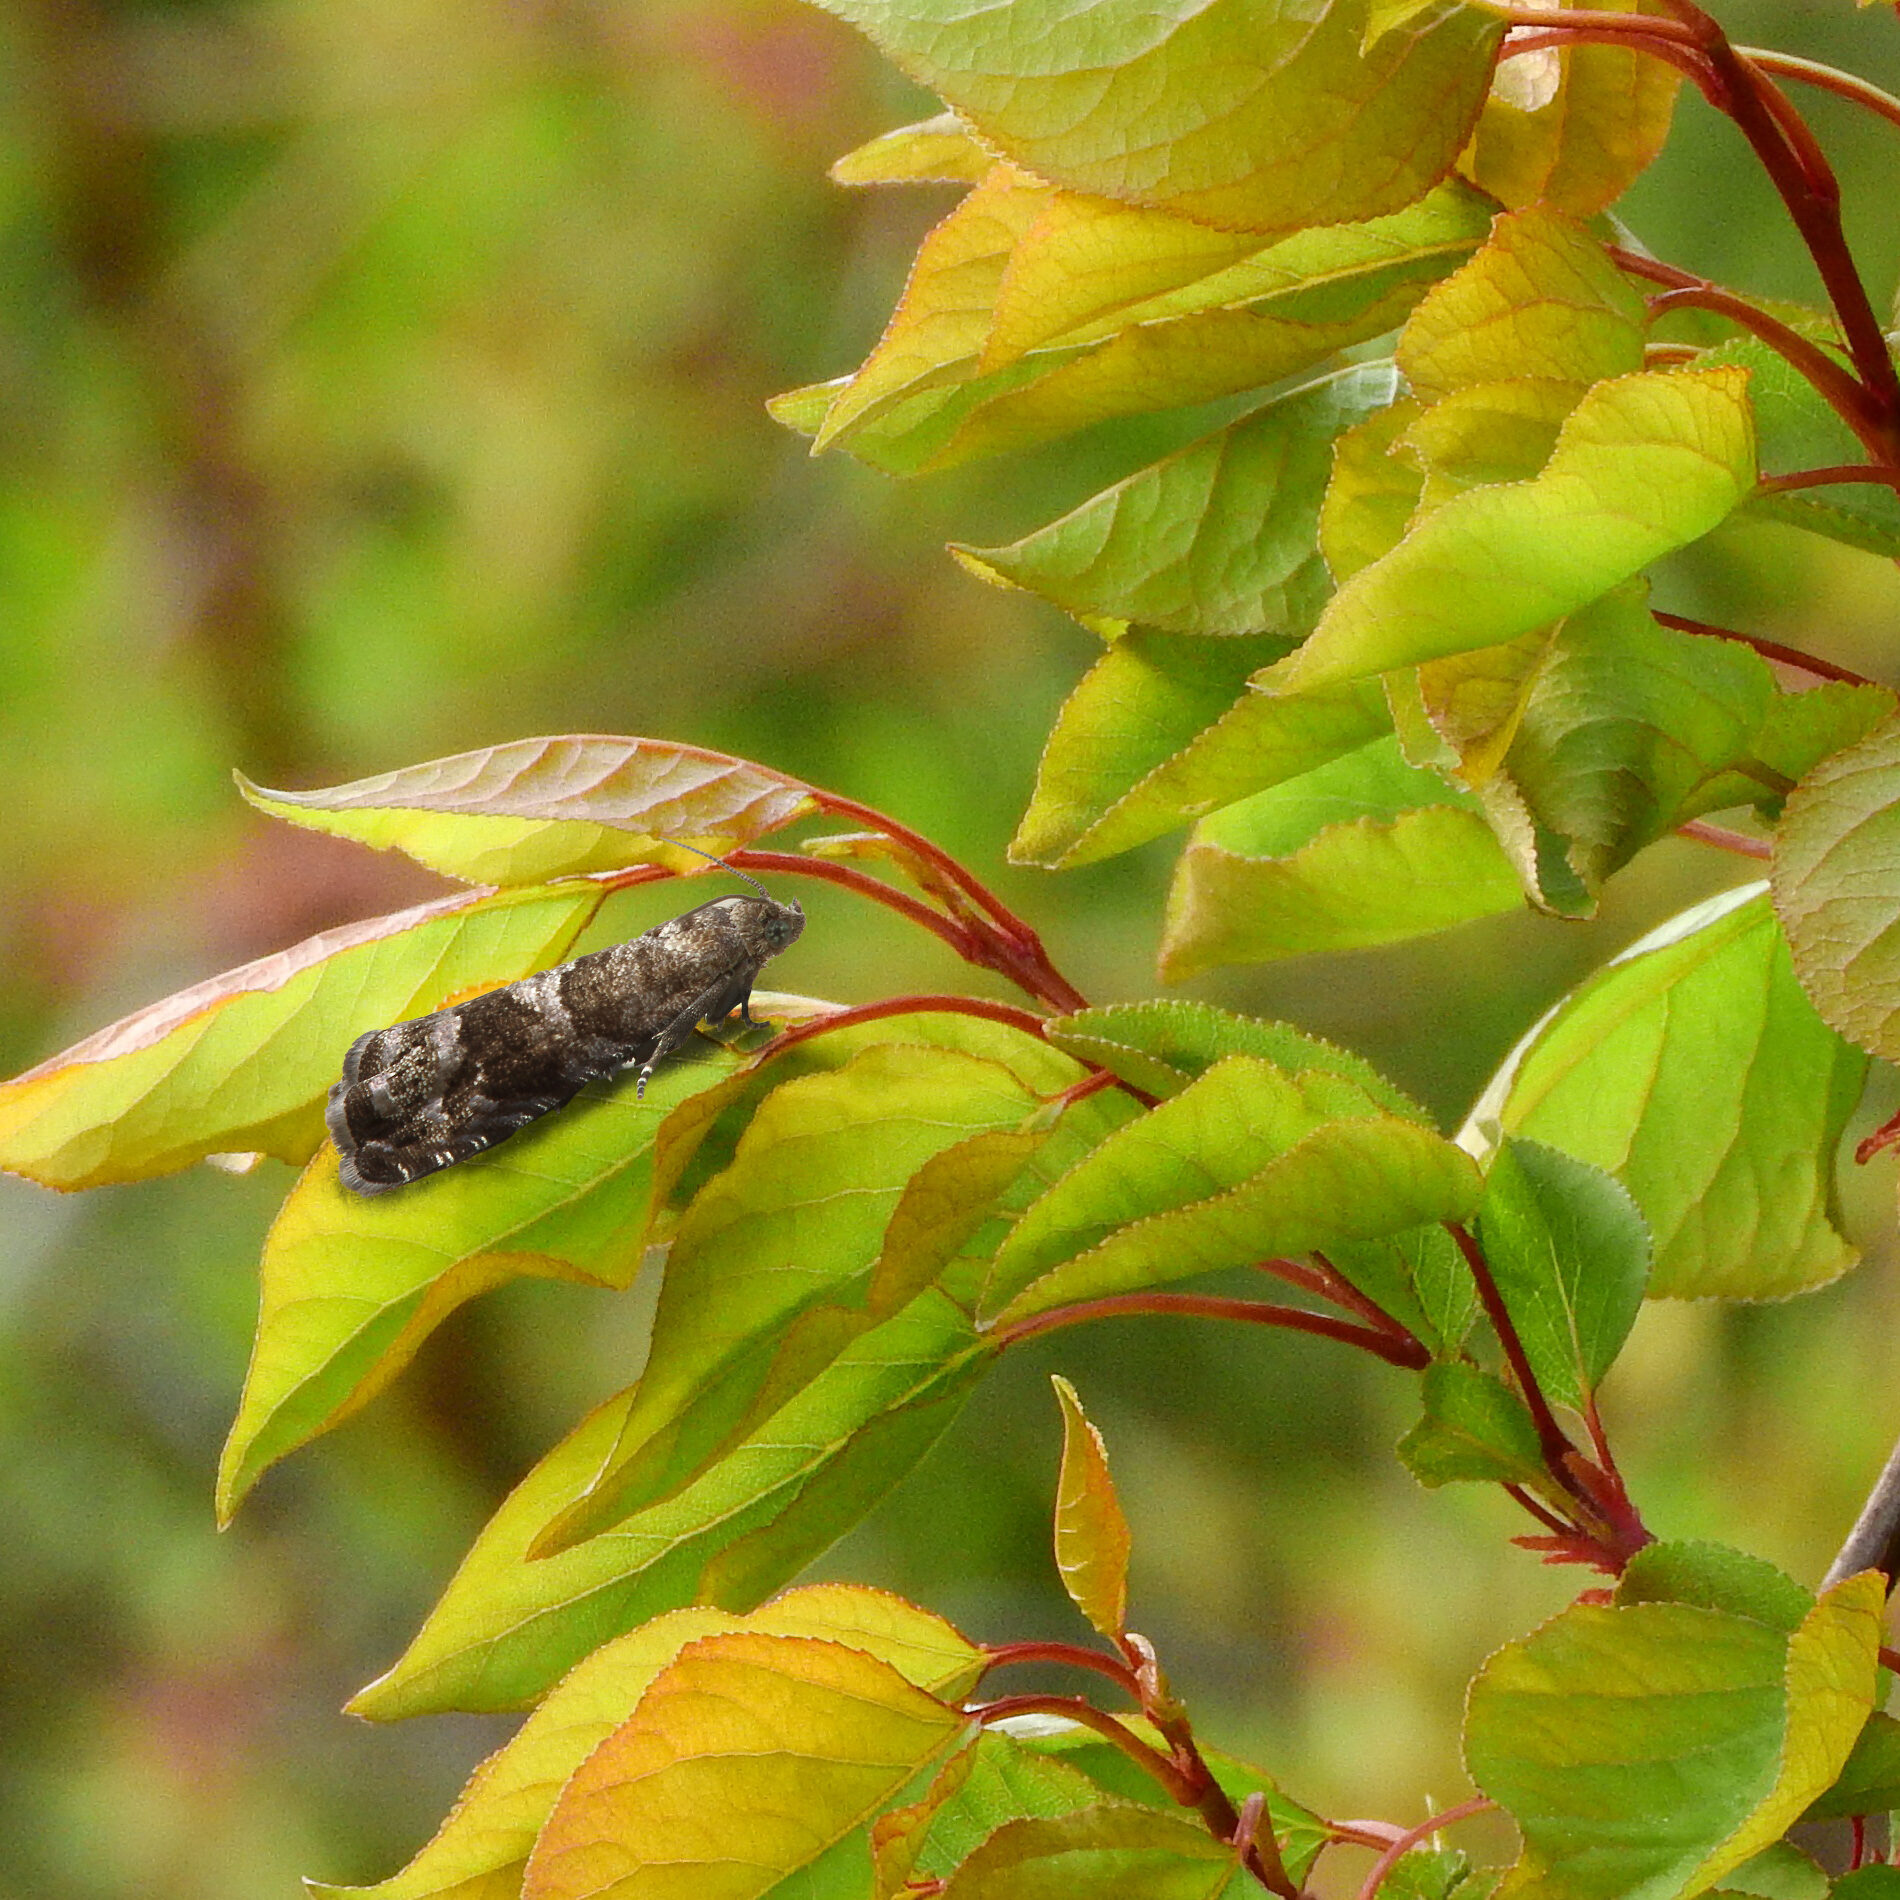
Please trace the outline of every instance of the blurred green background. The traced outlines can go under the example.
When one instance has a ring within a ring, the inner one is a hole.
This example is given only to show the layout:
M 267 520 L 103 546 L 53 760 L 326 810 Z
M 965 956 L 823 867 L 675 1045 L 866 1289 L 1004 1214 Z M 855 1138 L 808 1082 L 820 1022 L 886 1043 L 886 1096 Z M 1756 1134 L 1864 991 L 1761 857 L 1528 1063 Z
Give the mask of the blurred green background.
M 1060 965 L 1101 1001 L 1147 994 L 1172 843 L 1062 878 L 1001 865 L 1049 721 L 1098 644 L 1036 601 L 983 588 L 941 554 L 944 539 L 1006 540 L 1146 458 L 1167 430 L 1129 429 L 909 487 L 806 451 L 762 411 L 773 392 L 848 368 L 874 339 L 942 191 L 849 194 L 823 179 L 830 157 L 930 107 L 835 20 L 791 0 L 6 0 L 0 14 L 0 1069 L 10 1073 L 179 984 L 430 889 L 413 868 L 257 819 L 228 777 L 309 786 L 534 732 L 646 732 L 754 756 L 888 809 L 963 855 L 1042 928 Z M 458 1314 L 389 1397 L 273 1475 L 227 1536 L 211 1530 L 210 1481 L 249 1345 L 258 1243 L 289 1171 L 274 1164 L 68 1198 L 0 1181 L 0 1895 L 7 1900 L 251 1900 L 394 1871 L 509 1724 L 459 1717 L 373 1730 L 336 1709 L 397 1653 L 494 1502 L 639 1352 L 639 1301 L 525 1282 Z M 1487 1492 L 1422 1494 L 1391 1460 L 1410 1382 L 1308 1338 L 1149 1322 L 1066 1333 L 1022 1350 L 909 1484 L 821 1566 L 906 1591 L 987 1639 L 1080 1633 L 1055 1586 L 1046 1533 L 1058 1438 L 1048 1370 L 1067 1370 L 1107 1434 L 1136 1531 L 1135 1606 L 1209 1738 L 1256 1757 L 1323 1810 L 1410 1819 L 1459 1797 L 1458 1698 L 1476 1662 L 1579 1587 L 1503 1542 L 1523 1524 Z M 1839 1286 L 1785 1308 L 1653 1308 L 1608 1388 L 1609 1418 L 1652 1526 L 1741 1543 L 1815 1578 L 1900 1424 L 1889 1169 L 1848 1184 L 1870 1262 Z M 1510 1043 L 1580 974 L 1664 915 L 1743 876 L 1741 861 L 1672 842 L 1628 872 L 1593 925 L 1517 917 L 1396 951 L 1228 974 L 1198 991 L 1350 1042 L 1455 1121 Z M 1894 677 L 1900 586 L 1892 566 L 1775 529 L 1711 543 L 1664 577 L 1662 601 Z M 1729 128 L 1688 100 L 1670 153 L 1623 210 L 1659 253 L 1763 293 L 1812 297 L 1806 265 Z M 940 945 L 822 889 L 779 984 L 849 1000 L 965 981 Z M 1851 227 L 1883 304 L 1900 261 L 1894 130 L 1809 96 L 1851 195 Z M 1724 6 L 1732 30 L 1900 83 L 1900 30 L 1889 8 Z M 632 929 L 678 906 L 651 892 Z

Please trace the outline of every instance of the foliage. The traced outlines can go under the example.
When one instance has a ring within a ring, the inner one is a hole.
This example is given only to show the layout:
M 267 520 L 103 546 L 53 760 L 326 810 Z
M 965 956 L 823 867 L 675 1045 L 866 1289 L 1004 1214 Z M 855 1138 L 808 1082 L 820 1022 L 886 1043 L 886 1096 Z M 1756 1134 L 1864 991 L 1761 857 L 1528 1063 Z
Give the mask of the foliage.
M 1827 1881 L 1786 1839 L 1804 1817 L 1856 1823 L 1844 1894 L 1879 1891 L 1861 1822 L 1900 1800 L 1882 1677 L 1880 1552 L 1812 1591 L 1739 1549 L 1656 1540 L 1618 1466 L 1599 1394 L 1648 1297 L 1784 1298 L 1848 1270 L 1835 1154 L 1871 1066 L 1894 1055 L 1894 693 L 1766 638 L 1652 608 L 1652 570 L 1712 535 L 1791 525 L 1875 557 L 1900 552 L 1900 375 L 1843 233 L 1833 173 L 1778 80 L 1808 81 L 1900 123 L 1900 105 L 1851 76 L 1740 50 L 1689 0 L 1605 13 L 1343 0 L 1317 17 L 1274 0 L 1216 0 L 1177 22 L 1128 1 L 831 0 L 951 110 L 845 155 L 842 182 L 968 187 L 923 243 L 888 328 L 856 373 L 781 398 L 780 420 L 879 469 L 907 475 L 1074 440 L 1097 424 L 1202 406 L 1206 429 L 1011 543 L 955 550 L 970 572 L 1071 612 L 1106 648 L 1057 717 L 1013 851 L 1024 864 L 1075 867 L 1188 828 L 1166 907 L 1162 975 L 1401 941 L 1518 907 L 1575 921 L 1646 848 L 1682 832 L 1771 867 L 1771 877 L 1683 913 L 1588 978 L 1522 1037 L 1454 1139 L 1362 1057 L 1297 1028 L 1198 1003 L 1089 1004 L 1024 919 L 931 837 L 792 772 L 653 737 L 520 739 L 318 790 L 240 789 L 273 819 L 408 856 L 467 892 L 313 938 L 137 1012 L 0 1087 L 0 1167 L 65 1190 L 271 1156 L 303 1169 L 264 1245 L 262 1313 L 217 1489 L 227 1519 L 265 1471 L 384 1392 L 460 1304 L 518 1277 L 659 1286 L 644 1370 L 549 1450 L 492 1518 L 412 1645 L 352 1706 L 375 1719 L 454 1710 L 526 1712 L 428 1846 L 381 1886 L 312 1891 L 560 1900 L 646 1896 L 1301 1895 L 1321 1855 L 1372 1851 L 1363 1893 L 1663 1900 Z M 1397 1454 L 1423 1486 L 1494 1485 L 1534 1522 L 1520 1545 L 1610 1579 L 1489 1659 L 1471 1683 L 1462 1740 L 1475 1797 L 1418 1825 L 1328 1819 L 1204 1738 L 1129 1611 L 1130 1528 L 1100 1435 L 1064 1379 L 1053 1554 L 1095 1642 L 975 1642 L 928 1610 L 862 1587 L 788 1584 L 916 1466 L 999 1359 L 1028 1340 L 1105 1317 L 1165 1313 L 1301 1331 L 1419 1376 L 1420 1415 Z M 605 1081 L 491 1152 L 373 1202 L 342 1186 L 321 1111 L 353 1038 L 559 963 L 617 892 L 710 870 L 681 847 L 875 903 L 1024 996 L 901 993 L 856 1006 L 762 994 L 771 1029 L 719 1024 L 652 1082 Z M 1820 270 L 1830 308 L 1767 307 L 1653 258 L 1603 215 L 1663 146 L 1681 77 L 1740 130 Z M 1051 1662 L 1093 1673 L 1134 1706 L 1117 1714 L 1078 1694 L 978 1695 L 992 1671 Z M 1480 1870 L 1437 1834 L 1495 1806 L 1517 1826 L 1517 1858 Z M 1298 1304 L 1230 1290 L 1262 1273 Z

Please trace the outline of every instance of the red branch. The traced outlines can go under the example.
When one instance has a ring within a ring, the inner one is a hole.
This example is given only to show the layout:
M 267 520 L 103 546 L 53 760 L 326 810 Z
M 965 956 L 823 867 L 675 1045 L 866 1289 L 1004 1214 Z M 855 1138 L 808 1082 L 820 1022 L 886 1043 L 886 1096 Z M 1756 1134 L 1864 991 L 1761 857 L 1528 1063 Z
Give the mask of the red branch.
M 1687 822 L 1677 827 L 1678 834 L 1690 840 L 1748 858 L 1765 861 L 1772 858 L 1772 846 L 1770 841 L 1699 819 Z
M 1111 1679 L 1135 1700 L 1140 1700 L 1141 1692 L 1134 1670 L 1122 1658 L 1079 1645 L 1056 1641 L 1023 1641 L 999 1645 L 981 1644 L 985 1660 L 980 1681 L 996 1669 L 1024 1664 L 1051 1663 L 1092 1670 Z
M 1433 1817 L 1400 1835 L 1388 1845 L 1373 1866 L 1359 1892 L 1358 1900 L 1376 1900 L 1381 1887 L 1392 1869 L 1405 1854 L 1443 1828 L 1495 1808 L 1496 1803 L 1480 1795 Z
M 1885 485 L 1900 492 L 1900 468 L 1867 464 L 1822 467 L 1762 478 L 1758 490 L 1765 492 L 1779 492 L 1833 485 Z
M 1860 686 L 1872 686 L 1875 682 L 1844 667 L 1765 638 L 1675 614 L 1652 610 L 1652 617 L 1667 627 L 1702 636 L 1718 638 L 1746 645 L 1771 661 L 1825 679 Z
M 1802 57 L 1764 48 L 1738 47 L 1736 52 L 1757 70 L 1813 86 L 1866 108 L 1900 127 L 1900 99 L 1858 76 Z
M 1140 1739 L 1118 1719 L 1077 1697 L 1025 1694 L 967 1706 L 965 1712 L 985 1726 L 1014 1716 L 1026 1714 L 1048 1714 L 1072 1720 L 1097 1732 L 1137 1763 L 1182 1806 L 1195 1806 L 1200 1792 L 1189 1785 L 1189 1780 L 1178 1765 Z
M 990 1337 L 999 1350 L 1052 1330 L 1097 1319 L 1144 1314 L 1170 1314 L 1232 1320 L 1307 1332 L 1355 1346 L 1407 1370 L 1420 1370 L 1431 1361 L 1428 1351 L 1416 1340 L 1303 1309 L 1272 1303 L 1205 1295 L 1147 1292 L 1108 1296 L 1055 1308 L 997 1329 Z

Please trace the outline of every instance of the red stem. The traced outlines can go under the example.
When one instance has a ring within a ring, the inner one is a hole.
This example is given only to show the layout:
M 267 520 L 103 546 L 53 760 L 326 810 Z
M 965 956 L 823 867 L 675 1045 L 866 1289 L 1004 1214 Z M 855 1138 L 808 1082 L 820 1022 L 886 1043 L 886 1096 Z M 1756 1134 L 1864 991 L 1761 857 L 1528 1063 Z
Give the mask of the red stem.
M 1757 70 L 1817 87 L 1870 110 L 1900 127 L 1900 100 L 1858 76 L 1804 58 L 1768 49 L 1741 46 L 1736 52 Z
M 1502 1488 L 1549 1531 L 1565 1535 L 1580 1535 L 1576 1527 L 1549 1509 L 1524 1487 L 1516 1484 L 1506 1484 Z
M 1200 1793 L 1180 1767 L 1132 1733 L 1121 1721 L 1078 1697 L 1030 1694 L 1002 1698 L 989 1702 L 966 1707 L 966 1713 L 985 1725 L 1021 1714 L 1049 1714 L 1069 1719 L 1095 1730 L 1139 1765 L 1182 1806 L 1196 1806 Z
M 1788 491 L 1830 485 L 1885 485 L 1900 492 L 1900 467 L 1889 467 L 1871 464 L 1822 467 L 1762 478 L 1758 490 L 1769 492 Z
M 1514 29 L 1545 30 L 1560 22 L 1562 29 L 1578 32 L 1612 31 L 1626 38 L 1681 44 L 1693 50 L 1702 50 L 1701 36 L 1690 27 L 1667 18 L 1608 10 L 1568 9 L 1560 13 L 1498 5 L 1485 9 Z
M 1421 1370 L 1431 1358 L 1419 1342 L 1308 1310 L 1272 1303 L 1205 1295 L 1146 1292 L 1107 1296 L 1052 1309 L 997 1329 L 989 1337 L 1000 1350 L 1052 1330 L 1098 1319 L 1141 1314 L 1170 1314 L 1232 1320 L 1307 1332 L 1355 1346 L 1406 1370 Z
M 1732 641 L 1748 646 L 1769 660 L 1820 678 L 1860 686 L 1872 686 L 1875 682 L 1844 667 L 1761 637 L 1675 614 L 1652 610 L 1652 617 L 1665 626 L 1689 633 Z
M 1445 1827 L 1495 1808 L 1496 1804 L 1488 1798 L 1479 1796 L 1433 1817 L 1402 1834 L 1388 1845 L 1373 1866 L 1359 1892 L 1358 1900 L 1375 1900 L 1383 1883 L 1400 1858 L 1421 1842 Z
M 1770 841 L 1698 819 L 1687 822 L 1677 827 L 1678 834 L 1693 841 L 1748 858 L 1765 861 L 1772 857 L 1772 846 Z
M 1461 1222 L 1444 1223 L 1467 1260 L 1482 1302 L 1535 1424 L 1547 1471 L 1569 1492 L 1587 1506 L 1591 1501 L 1582 1493 L 1567 1461 L 1575 1448 L 1560 1427 L 1535 1376 L 1514 1323 L 1479 1244 Z
M 911 994 L 841 1010 L 788 1027 L 759 1049 L 753 1060 L 759 1065 L 802 1041 L 841 1028 L 901 1015 L 940 1012 L 964 1014 L 1008 1024 L 1041 1038 L 1043 1020 L 1024 1008 L 1003 1002 L 956 994 Z
M 1022 1664 L 1054 1663 L 1092 1670 L 1111 1679 L 1135 1700 L 1141 1700 L 1140 1686 L 1132 1668 L 1122 1658 L 1079 1645 L 1055 1641 L 1024 1641 L 999 1645 L 981 1644 L 985 1660 L 980 1681 L 996 1669 Z

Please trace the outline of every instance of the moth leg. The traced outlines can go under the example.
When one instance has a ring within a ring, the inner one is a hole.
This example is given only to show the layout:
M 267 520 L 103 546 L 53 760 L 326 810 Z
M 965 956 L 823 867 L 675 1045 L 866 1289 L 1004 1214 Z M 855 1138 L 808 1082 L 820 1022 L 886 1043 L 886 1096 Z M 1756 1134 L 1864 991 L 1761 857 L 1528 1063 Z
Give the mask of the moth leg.
M 636 1083 L 636 1099 L 643 1099 L 645 1084 L 659 1063 L 685 1043 L 702 1021 L 723 1021 L 733 1008 L 738 984 L 728 977 L 705 991 L 667 1024 L 658 1037 L 651 1052 L 640 1067 Z M 750 994 L 748 983 L 743 994 Z

